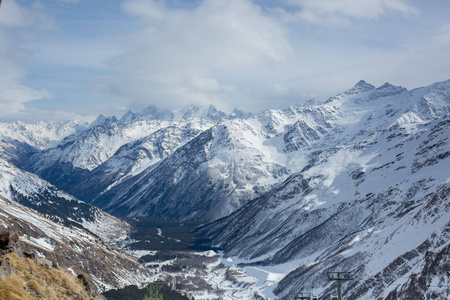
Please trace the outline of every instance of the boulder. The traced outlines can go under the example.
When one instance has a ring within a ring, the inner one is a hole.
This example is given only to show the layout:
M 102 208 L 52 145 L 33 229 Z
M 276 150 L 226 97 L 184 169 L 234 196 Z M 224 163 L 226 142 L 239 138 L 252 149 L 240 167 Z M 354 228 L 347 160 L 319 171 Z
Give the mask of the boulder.
M 45 269 L 49 269 L 53 267 L 53 262 L 45 258 L 36 258 L 35 261 L 37 264 L 45 268 Z
M 5 260 L 0 260 L 0 280 L 4 280 L 7 277 L 11 275 L 15 275 L 16 274 L 16 270 L 13 268 L 9 259 L 3 259 Z
M 4 230 L 6 231 L 0 231 L 0 256 L 2 256 L 5 254 L 12 252 L 16 249 L 17 244 L 19 240 L 19 234 L 15 232 L 8 230 Z

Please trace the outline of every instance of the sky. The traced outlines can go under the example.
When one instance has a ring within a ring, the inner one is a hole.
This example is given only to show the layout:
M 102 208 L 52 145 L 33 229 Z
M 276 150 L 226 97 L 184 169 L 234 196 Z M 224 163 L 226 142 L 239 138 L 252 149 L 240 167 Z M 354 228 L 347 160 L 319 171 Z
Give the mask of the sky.
M 314 98 L 321 101 L 350 88 L 362 79 L 378 87 L 386 82 L 411 89 L 450 79 L 450 0 L 168 0 L 3 0 L 0 7 L 0 121 L 76 120 L 91 121 L 99 114 L 120 116 L 129 109 L 136 111 L 152 105 L 165 109 L 177 110 L 189 105 L 213 105 L 226 112 L 236 108 L 257 113 L 267 108 L 280 109 Z

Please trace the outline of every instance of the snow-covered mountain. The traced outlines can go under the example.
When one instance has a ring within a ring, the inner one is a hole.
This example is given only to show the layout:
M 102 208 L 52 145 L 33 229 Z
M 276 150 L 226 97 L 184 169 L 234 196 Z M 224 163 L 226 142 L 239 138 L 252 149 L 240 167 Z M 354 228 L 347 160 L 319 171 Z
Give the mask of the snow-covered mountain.
M 45 258 L 60 268 L 67 270 L 75 275 L 82 274 L 86 277 L 91 279 L 96 289 L 100 292 L 114 288 L 123 287 L 129 285 L 139 285 L 150 278 L 151 272 L 129 257 L 121 253 L 90 232 L 74 226 L 67 227 L 51 221 L 32 209 L 8 200 L 0 195 L 0 228 L 16 232 L 20 234 L 21 251 L 34 254 L 36 258 Z M 104 223 L 103 226 L 114 226 L 115 224 Z
M 134 114 L 131 110 L 129 110 L 124 114 L 120 120 L 120 122 L 125 123 L 127 123 L 138 120 L 172 120 L 174 117 L 174 113 L 168 110 L 161 110 L 154 106 L 150 106 Z
M 27 170 L 42 176 L 54 184 L 75 195 L 82 197 L 78 192 L 86 189 L 82 182 L 91 182 L 90 175 L 96 178 L 107 170 L 107 178 L 103 178 L 103 183 L 102 187 L 106 188 L 119 182 L 137 170 L 143 170 L 150 165 L 157 162 L 162 157 L 173 151 L 180 146 L 202 131 L 207 129 L 223 119 L 236 118 L 233 114 L 229 115 L 216 110 L 213 106 L 205 107 L 191 106 L 175 113 L 158 109 L 154 107 L 149 107 L 137 113 L 129 111 L 119 120 L 114 117 L 106 117 L 101 115 L 86 129 L 75 133 L 65 138 L 56 146 L 37 153 L 28 159 L 21 162 L 19 166 Z M 158 135 L 166 135 L 163 148 L 156 149 L 158 141 L 150 142 L 158 139 Z M 122 166 L 124 156 L 128 155 L 129 151 L 131 156 L 126 164 Z M 179 131 L 180 136 L 174 136 L 173 130 Z M 100 166 L 111 158 L 113 159 L 105 166 Z M 119 171 L 110 175 L 111 168 Z M 113 157 L 117 151 L 117 157 Z M 87 201 L 92 200 L 86 197 Z
M 9 230 L 19 233 L 23 244 L 22 249 L 39 257 L 44 257 L 56 263 L 61 267 L 67 268 L 76 275 L 82 273 L 92 279 L 99 291 L 134 284 L 140 284 L 149 278 L 150 272 L 135 261 L 110 246 L 110 242 L 124 241 L 132 230 L 130 225 L 102 211 L 98 208 L 83 202 L 60 190 L 40 177 L 22 170 L 0 157 L 0 227 Z
M 95 196 L 93 203 L 110 212 L 121 215 L 147 215 L 180 219 L 212 220 L 228 215 L 252 199 L 266 192 L 276 184 L 287 178 L 290 173 L 298 167 L 295 152 L 301 148 L 309 149 L 323 135 L 329 130 L 332 134 L 332 124 L 341 115 L 332 107 L 323 108 L 298 105 L 284 110 L 268 110 L 261 114 L 244 119 L 235 118 L 216 125 L 205 131 L 186 144 L 180 142 L 165 159 L 156 164 L 142 163 L 133 156 L 126 155 L 139 171 L 129 176 L 122 176 L 120 180 L 111 181 L 111 177 L 100 181 L 106 184 L 97 187 L 104 189 L 101 193 L 93 186 Z M 114 168 L 106 166 L 127 166 L 131 164 L 118 163 L 123 155 L 119 151 L 91 174 L 99 172 L 102 178 Z M 141 148 L 139 142 L 125 145 L 121 150 L 130 149 L 135 153 Z M 145 147 L 151 154 L 154 147 Z M 83 199 L 88 200 L 87 195 L 79 195 Z M 88 180 L 92 182 L 99 180 Z
M 73 189 L 72 193 L 83 199 L 92 201 L 97 196 L 102 194 L 121 182 L 140 173 L 144 170 L 155 165 L 165 158 L 178 148 L 199 134 L 210 125 L 205 124 L 188 123 L 181 126 L 169 126 L 161 129 L 147 136 L 121 146 L 111 158 L 107 160 L 84 177 L 78 179 L 80 181 L 73 185 Z
M 17 203 L 35 210 L 45 217 L 58 223 L 68 226 L 73 226 L 86 229 L 97 235 L 106 241 L 110 241 L 126 237 L 130 230 L 130 226 L 126 223 L 108 214 L 94 206 L 81 201 L 57 188 L 38 176 L 21 170 L 0 157 L 0 196 L 10 201 Z
M 267 110 L 258 115 L 239 118 L 219 112 L 213 107 L 191 107 L 175 113 L 160 111 L 153 107 L 136 114 L 128 113 L 119 121 L 102 117 L 96 124 L 80 134 L 68 137 L 56 147 L 34 155 L 23 167 L 37 173 L 63 189 L 110 212 L 120 215 L 146 215 L 170 218 L 209 221 L 223 217 L 241 207 L 249 201 L 266 193 L 293 174 L 306 170 L 325 157 L 328 152 L 345 152 L 349 164 L 367 162 L 370 157 L 360 157 L 361 151 L 342 151 L 351 145 L 368 143 L 381 133 L 399 127 L 406 131 L 418 125 L 444 115 L 448 112 L 448 81 L 411 91 L 387 83 L 377 88 L 361 80 L 352 89 L 328 99 L 323 105 L 315 101 L 281 110 Z M 165 147 L 157 140 L 165 135 Z
M 219 123 L 227 119 L 241 118 L 245 116 L 250 116 L 253 114 L 236 109 L 230 114 L 218 110 L 212 105 L 207 106 L 191 105 L 174 112 L 168 110 L 160 109 L 154 106 L 150 106 L 136 113 L 134 113 L 130 110 L 125 113 L 120 120 L 120 122 L 125 123 L 132 122 L 138 120 L 156 120 L 177 121 L 177 122 L 189 120 L 196 120 L 194 121 L 205 120 L 214 121 L 215 123 Z
M 272 160 L 260 165 L 260 160 L 263 153 L 252 147 L 246 147 L 251 142 L 244 136 L 236 135 L 235 128 L 226 123 L 209 129 L 177 150 L 155 166 L 147 169 L 139 174 L 130 178 L 115 186 L 95 200 L 93 203 L 107 210 L 120 215 L 159 215 L 167 218 L 186 219 L 211 220 L 227 215 L 241 206 L 241 201 L 247 201 L 253 197 L 257 176 L 264 182 L 260 185 L 267 187 L 264 177 L 272 178 L 284 175 L 285 171 Z M 239 128 L 241 122 L 229 123 Z M 242 156 L 235 156 L 236 151 L 240 152 Z
M 6 123 L 0 122 L 0 155 L 12 162 L 18 164 L 31 155 L 44 149 L 54 147 L 65 137 L 80 131 L 85 128 L 88 124 L 73 121 L 61 122 L 56 122 L 43 121 L 33 124 L 29 124 L 20 122 Z
M 285 181 L 270 192 L 251 202 L 233 214 L 202 229 L 216 247 L 222 247 L 228 256 L 237 256 L 263 268 L 276 269 L 287 274 L 273 292 L 281 299 L 291 299 L 295 293 L 310 291 L 324 299 L 335 293 L 335 283 L 327 280 L 327 272 L 350 271 L 354 280 L 343 283 L 345 299 L 432 299 L 443 293 L 445 282 L 445 270 L 450 269 L 450 157 L 450 80 L 410 91 L 387 84 L 376 88 L 362 81 L 347 92 L 331 98 L 320 107 L 335 109 L 334 120 L 324 133 L 313 135 L 314 146 L 306 153 L 302 170 L 294 173 Z M 300 149 L 308 148 L 308 144 L 300 143 Z
M 443 83 L 409 92 L 404 88 L 386 84 L 378 88 L 362 81 L 351 89 L 330 99 L 322 105 L 297 105 L 284 110 L 269 110 L 246 119 L 226 120 L 201 134 L 156 165 L 118 184 L 95 199 L 93 203 L 115 214 L 163 216 L 167 218 L 204 220 L 210 221 L 227 215 L 251 200 L 263 194 L 283 181 L 290 175 L 305 170 L 326 157 L 328 152 L 341 151 L 349 164 L 367 162 L 371 157 L 361 156 L 362 151 L 348 151 L 349 145 L 370 143 L 374 136 L 398 126 L 409 127 L 407 121 L 415 117 L 416 123 L 434 119 L 427 109 L 435 111 L 443 116 L 448 108 L 448 103 L 442 103 L 440 107 L 424 106 L 425 100 L 448 83 Z
M 404 88 L 387 83 L 377 88 L 363 81 L 358 82 L 354 87 L 323 102 L 311 101 L 282 110 L 267 110 L 255 116 L 236 111 L 229 116 L 211 107 L 192 107 L 176 112 L 162 111 L 152 107 L 138 113 L 128 112 L 120 119 L 101 116 L 90 126 L 63 139 L 58 145 L 35 154 L 20 165 L 42 176 L 57 186 L 116 215 L 125 216 L 147 216 L 184 220 L 215 221 L 199 231 L 211 240 L 212 245 L 222 248 L 226 256 L 234 256 L 258 269 L 269 269 L 285 276 L 275 289 L 266 291 L 268 295 L 290 300 L 296 292 L 311 291 L 323 297 L 330 297 L 336 283 L 325 281 L 328 271 L 350 271 L 355 280 L 344 283 L 346 299 L 435 299 L 444 284 L 443 270 L 447 267 L 449 258 L 450 212 L 450 149 L 450 80 L 409 91 Z M 16 192 L 27 188 L 18 186 Z

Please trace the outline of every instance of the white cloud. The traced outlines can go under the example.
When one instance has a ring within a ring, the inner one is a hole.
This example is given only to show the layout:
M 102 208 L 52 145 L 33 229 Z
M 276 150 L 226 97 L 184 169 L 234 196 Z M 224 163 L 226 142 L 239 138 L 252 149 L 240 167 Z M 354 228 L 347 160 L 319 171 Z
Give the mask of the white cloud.
M 142 0 L 134 0 L 130 1 L 127 1 L 122 4 L 122 6 L 125 12 L 132 16 L 137 16 L 142 18 L 144 22 L 158 20 L 162 20 L 169 12 L 166 7 L 164 1 L 156 1 L 150 0 L 152 1 Z
M 438 29 L 438 33 L 435 39 L 439 43 L 446 44 L 450 44 L 450 24 L 447 24 L 442 26 Z
M 291 20 L 297 18 L 313 23 L 347 24 L 352 19 L 365 19 L 372 20 L 377 18 L 382 15 L 390 13 L 400 13 L 406 15 L 415 15 L 419 13 L 418 9 L 409 4 L 407 0 L 319 0 L 286 0 L 286 2 L 292 5 L 297 6 L 301 9 L 293 14 L 291 14 L 284 12 L 286 16 L 291 18 Z
M 134 49 L 118 56 L 110 61 L 110 66 L 126 72 L 128 78 L 117 81 L 102 81 L 102 86 L 108 90 L 136 99 L 160 101 L 162 105 L 169 107 L 179 107 L 183 102 L 204 103 L 213 103 L 220 106 L 229 101 L 226 95 L 234 92 L 235 88 L 219 77 L 225 72 L 236 72 L 272 62 L 282 62 L 292 55 L 292 50 L 284 27 L 263 12 L 261 8 L 249 0 L 204 0 L 194 10 L 180 10 L 170 9 L 161 1 L 127 0 L 122 7 L 129 15 L 139 17 L 146 28 L 125 42 L 133 45 Z
M 25 85 L 21 82 L 26 73 L 23 62 L 30 58 L 30 53 L 16 45 L 19 43 L 19 31 L 6 32 L 6 29 L 36 26 L 42 28 L 55 28 L 51 18 L 45 13 L 45 9 L 40 2 L 34 2 L 29 7 L 21 6 L 15 0 L 3 1 L 0 11 L 0 109 L 0 116 L 3 117 L 17 114 L 24 109 L 24 103 L 45 98 L 51 98 L 51 94 L 46 89 L 34 89 Z
M 268 6 L 277 9 L 279 14 L 257 4 L 268 2 L 255 0 L 197 0 L 186 9 L 174 9 L 173 5 L 183 2 L 168 0 L 130 0 L 110 1 L 105 14 L 97 18 L 98 1 L 58 0 L 68 2 L 80 2 L 84 5 L 69 5 L 61 4 L 48 8 L 56 19 L 65 18 L 59 30 L 42 31 L 38 20 L 47 13 L 42 1 L 5 0 L 4 4 L 9 3 L 8 15 L 0 8 L 0 116 L 20 115 L 29 120 L 37 116 L 50 117 L 71 115 L 46 113 L 33 107 L 76 111 L 80 114 L 119 114 L 127 108 L 137 110 L 151 104 L 167 108 L 178 109 L 187 104 L 213 104 L 222 109 L 238 107 L 246 110 L 257 111 L 267 108 L 283 108 L 312 97 L 323 100 L 350 87 L 362 78 L 378 86 L 386 81 L 412 88 L 444 79 L 450 72 L 448 54 L 450 42 L 446 16 L 441 20 L 422 7 L 419 18 L 410 18 L 419 12 L 411 3 L 419 5 L 417 1 L 401 0 L 282 0 Z M 32 100 L 52 98 L 53 93 L 55 100 L 28 104 Z M 117 2 L 122 2 L 122 14 L 117 13 Z M 333 26 L 344 24 L 355 26 Z
M 65 110 L 52 110 L 44 109 L 28 108 L 24 110 L 20 109 L 15 111 L 11 111 L 10 113 L 0 116 L 0 122 L 11 122 L 19 120 L 26 123 L 36 123 L 40 121 L 46 120 L 55 121 L 64 121 L 71 120 L 81 122 L 87 122 L 89 123 L 95 120 L 98 116 L 98 114 L 79 114 L 74 112 L 70 112 Z M 0 109 L 2 109 L 2 105 L 0 103 Z
M 21 50 L 15 46 L 11 37 L 9 37 L 0 27 L 0 65 L 2 66 L 0 70 L 0 111 L 3 116 L 9 114 L 16 113 L 23 109 L 23 104 L 35 100 L 45 98 L 51 98 L 50 93 L 44 89 L 36 90 L 26 86 L 21 83 L 21 78 L 25 75 L 25 71 L 20 62 L 27 58 L 27 53 L 23 50 Z
M 28 6 L 20 5 L 14 0 L 9 0 L 5 1 L 2 1 L 0 12 L 0 26 L 13 27 L 22 27 L 33 26 L 45 29 L 56 29 L 56 26 L 52 18 L 47 12 L 45 7 L 40 1 L 35 1 Z

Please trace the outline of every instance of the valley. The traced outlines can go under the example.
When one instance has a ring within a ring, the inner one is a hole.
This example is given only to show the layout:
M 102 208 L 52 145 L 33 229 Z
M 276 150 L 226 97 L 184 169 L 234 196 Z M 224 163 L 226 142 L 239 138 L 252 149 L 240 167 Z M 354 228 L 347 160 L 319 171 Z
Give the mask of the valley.
M 4 123 L 1 127 L 0 160 L 1 227 L 18 232 L 26 246 L 38 255 L 56 260 L 77 275 L 81 272 L 101 291 L 116 297 L 128 290 L 133 293 L 146 293 L 142 289 L 149 282 L 165 282 L 169 288 L 195 299 L 290 299 L 297 293 L 312 293 L 325 300 L 336 294 L 336 282 L 328 280 L 328 274 L 344 272 L 353 279 L 342 283 L 344 299 L 438 299 L 445 291 L 446 273 L 449 269 L 450 217 L 450 80 L 411 90 L 387 83 L 376 87 L 364 81 L 322 102 L 313 100 L 280 110 L 269 109 L 257 114 L 238 112 L 224 113 L 211 106 L 191 106 L 174 112 L 151 107 L 136 113 L 129 111 L 121 118 L 100 116 L 90 124 L 65 123 L 48 125 L 41 123 L 31 126 Z
M 197 235 L 195 231 L 200 224 L 192 221 L 184 222 L 173 220 L 158 219 L 146 217 L 137 217 L 135 218 L 126 218 L 127 223 L 131 225 L 133 229 L 129 236 L 129 240 L 125 240 L 123 244 L 119 248 L 125 247 L 130 250 L 156 250 L 154 251 L 167 250 L 175 251 L 202 250 L 201 246 L 197 246 L 200 242 L 200 236 Z

